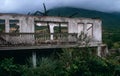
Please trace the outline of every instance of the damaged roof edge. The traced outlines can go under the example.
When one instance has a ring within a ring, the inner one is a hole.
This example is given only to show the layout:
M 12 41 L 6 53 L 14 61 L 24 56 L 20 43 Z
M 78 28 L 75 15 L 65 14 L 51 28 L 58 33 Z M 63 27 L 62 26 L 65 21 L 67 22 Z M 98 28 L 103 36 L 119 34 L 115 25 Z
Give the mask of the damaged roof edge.
M 42 18 L 47 17 L 49 17 L 60 18 L 73 19 L 81 19 L 94 20 L 100 20 L 101 22 L 101 19 L 99 18 L 90 18 L 80 17 L 76 17 L 72 18 L 66 17 L 54 16 L 40 16 L 28 15 L 24 14 L 12 13 L 0 13 L 0 16 L 8 15 L 9 16 L 18 16 L 31 17 L 37 17 L 37 18 L 41 17 L 39 18 L 44 17 Z

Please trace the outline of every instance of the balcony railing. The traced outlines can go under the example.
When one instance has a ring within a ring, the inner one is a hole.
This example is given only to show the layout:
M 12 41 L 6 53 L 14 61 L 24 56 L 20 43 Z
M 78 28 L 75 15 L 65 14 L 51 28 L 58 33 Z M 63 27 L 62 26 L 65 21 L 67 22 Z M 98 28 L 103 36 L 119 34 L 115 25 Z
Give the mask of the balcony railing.
M 57 34 L 53 33 L 49 34 L 45 33 L 0 33 L 0 47 L 2 47 L 6 46 L 4 47 L 9 46 L 32 46 L 32 45 L 36 46 L 51 45 L 69 45 L 67 44 L 71 45 L 76 44 L 78 41 L 77 34 L 73 33 L 55 33 Z

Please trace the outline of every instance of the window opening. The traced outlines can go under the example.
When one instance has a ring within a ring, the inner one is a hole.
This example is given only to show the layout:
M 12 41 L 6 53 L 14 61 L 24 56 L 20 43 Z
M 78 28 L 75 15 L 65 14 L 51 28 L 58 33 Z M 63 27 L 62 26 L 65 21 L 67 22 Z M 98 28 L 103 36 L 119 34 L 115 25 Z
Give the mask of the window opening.
M 4 33 L 5 31 L 5 20 L 0 19 L 0 33 Z
M 18 29 L 20 29 L 19 24 L 19 20 L 9 20 L 10 28 L 10 33 L 19 33 L 20 30 Z

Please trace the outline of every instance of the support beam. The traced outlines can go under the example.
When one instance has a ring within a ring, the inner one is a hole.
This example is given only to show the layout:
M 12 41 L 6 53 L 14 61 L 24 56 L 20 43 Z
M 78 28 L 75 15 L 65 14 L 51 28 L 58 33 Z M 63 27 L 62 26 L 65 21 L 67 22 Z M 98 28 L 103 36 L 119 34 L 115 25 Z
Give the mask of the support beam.
M 98 46 L 97 49 L 97 54 L 100 58 L 101 56 L 101 46 Z
M 9 33 L 10 28 L 9 23 L 9 19 L 5 19 L 5 32 L 8 33 Z
M 109 54 L 108 47 L 106 45 L 105 51 L 106 55 Z
M 103 56 L 106 57 L 109 53 L 107 45 L 104 45 L 102 48 Z
M 50 25 L 50 33 L 54 33 L 54 25 Z M 53 40 L 53 35 L 50 35 L 50 39 Z
M 36 68 L 36 51 L 33 51 L 32 54 L 32 63 L 34 68 Z

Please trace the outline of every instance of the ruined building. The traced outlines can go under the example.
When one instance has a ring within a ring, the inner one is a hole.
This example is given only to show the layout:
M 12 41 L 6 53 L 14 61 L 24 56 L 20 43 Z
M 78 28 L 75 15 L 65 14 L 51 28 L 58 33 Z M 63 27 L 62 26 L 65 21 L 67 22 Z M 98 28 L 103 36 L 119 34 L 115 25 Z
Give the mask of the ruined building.
M 82 18 L 71 18 L 59 17 L 41 16 L 31 16 L 27 15 L 11 14 L 0 14 L 0 50 L 4 50 L 21 49 L 32 49 L 53 48 L 57 48 L 76 47 L 83 47 L 87 46 L 92 47 L 97 47 L 98 51 L 97 55 L 101 56 L 101 52 L 100 51 L 102 46 L 104 46 L 102 43 L 102 23 L 100 19 Z

